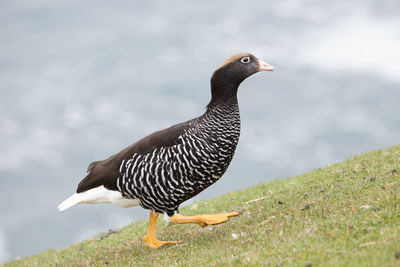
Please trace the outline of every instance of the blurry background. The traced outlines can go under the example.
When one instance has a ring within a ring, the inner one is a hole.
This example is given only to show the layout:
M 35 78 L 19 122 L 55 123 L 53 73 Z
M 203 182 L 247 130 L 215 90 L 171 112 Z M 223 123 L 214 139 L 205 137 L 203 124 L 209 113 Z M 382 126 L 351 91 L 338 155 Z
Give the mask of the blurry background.
M 148 216 L 148 212 L 140 208 L 122 209 L 109 205 L 76 206 L 62 213 L 56 211 L 56 206 L 75 191 L 77 183 L 84 177 L 89 163 L 109 156 L 154 131 L 202 114 L 210 97 L 209 80 L 212 73 L 230 54 L 248 50 L 276 67 L 276 72 L 260 73 L 245 81 L 238 92 L 242 119 L 242 133 L 236 155 L 226 175 L 216 184 L 191 201 L 201 200 L 270 180 L 292 176 L 342 160 L 352 155 L 399 144 L 400 54 L 400 1 L 394 0 L 324 1 L 320 0 L 244 1 L 225 0 L 221 1 L 98 1 L 2 0 L 0 6 L 0 263 L 21 256 L 29 255 L 50 248 L 61 248 L 112 228 L 117 228 Z

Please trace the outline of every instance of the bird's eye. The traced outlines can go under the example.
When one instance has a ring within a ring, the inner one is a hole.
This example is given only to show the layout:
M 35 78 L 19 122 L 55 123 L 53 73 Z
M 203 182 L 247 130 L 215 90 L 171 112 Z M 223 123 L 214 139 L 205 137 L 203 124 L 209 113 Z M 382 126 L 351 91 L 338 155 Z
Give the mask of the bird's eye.
M 250 57 L 246 56 L 247 57 L 243 57 L 241 60 L 241 62 L 246 64 L 250 62 Z

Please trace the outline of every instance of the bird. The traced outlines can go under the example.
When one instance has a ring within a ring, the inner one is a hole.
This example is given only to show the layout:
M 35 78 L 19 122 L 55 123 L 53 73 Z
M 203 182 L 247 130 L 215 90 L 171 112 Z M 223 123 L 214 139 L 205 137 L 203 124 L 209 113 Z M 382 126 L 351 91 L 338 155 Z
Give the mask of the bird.
M 179 213 L 179 207 L 181 203 L 195 196 L 219 180 L 227 169 L 234 155 L 240 134 L 241 125 L 237 95 L 238 87 L 245 79 L 254 74 L 263 71 L 273 71 L 275 68 L 247 51 L 231 55 L 218 69 L 213 72 L 210 83 L 211 91 L 211 99 L 202 115 L 187 121 L 153 133 L 143 138 L 115 154 L 104 160 L 92 162 L 88 167 L 86 176 L 78 185 L 75 193 L 64 201 L 57 207 L 60 212 L 80 203 L 113 203 L 124 208 L 139 206 L 150 211 L 148 232 L 143 239 L 146 245 L 151 248 L 158 248 L 166 244 L 174 244 L 178 241 L 159 241 L 156 236 L 156 225 L 159 214 L 168 214 L 172 223 L 193 223 L 201 226 L 214 225 L 226 222 L 232 217 L 239 216 L 239 212 L 231 212 L 215 214 L 203 214 L 192 216 L 184 216 Z

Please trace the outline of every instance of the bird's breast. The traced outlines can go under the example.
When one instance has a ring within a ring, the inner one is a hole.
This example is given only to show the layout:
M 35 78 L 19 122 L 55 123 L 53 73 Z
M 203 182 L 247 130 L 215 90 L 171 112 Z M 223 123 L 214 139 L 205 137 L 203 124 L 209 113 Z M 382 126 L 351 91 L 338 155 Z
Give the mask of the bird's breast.
M 179 204 L 197 194 L 218 180 L 224 173 L 232 160 L 240 134 L 240 119 L 238 114 L 231 113 L 227 116 L 217 114 L 217 116 L 207 116 L 189 123 L 189 127 L 179 136 L 175 144 L 171 146 L 158 148 L 148 154 L 134 154 L 132 158 L 123 161 L 119 169 L 120 175 L 117 181 L 117 188 L 125 197 L 141 199 L 141 205 L 145 207 L 151 207 L 155 210 L 173 209 Z

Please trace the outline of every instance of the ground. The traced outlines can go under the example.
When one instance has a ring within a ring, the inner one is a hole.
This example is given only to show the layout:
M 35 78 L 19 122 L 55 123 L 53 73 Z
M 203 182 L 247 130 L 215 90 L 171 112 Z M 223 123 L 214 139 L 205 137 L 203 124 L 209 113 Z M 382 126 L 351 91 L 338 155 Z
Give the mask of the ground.
M 181 213 L 187 215 L 235 211 L 240 212 L 240 216 L 232 218 L 224 224 L 202 228 L 197 225 L 166 224 L 162 219 L 158 220 L 157 235 L 160 240 L 178 240 L 177 245 L 167 245 L 157 249 L 151 249 L 145 246 L 142 239 L 147 230 L 148 220 L 136 222 L 119 230 L 103 234 L 61 250 L 49 250 L 34 256 L 12 261 L 5 266 L 67 266 L 82 265 L 115 266 L 119 265 L 150 266 L 244 266 L 400 266 L 400 145 L 390 148 L 356 156 L 341 163 L 316 170 L 297 177 L 269 182 L 243 190 L 230 193 L 211 200 L 196 203 L 182 209 Z

